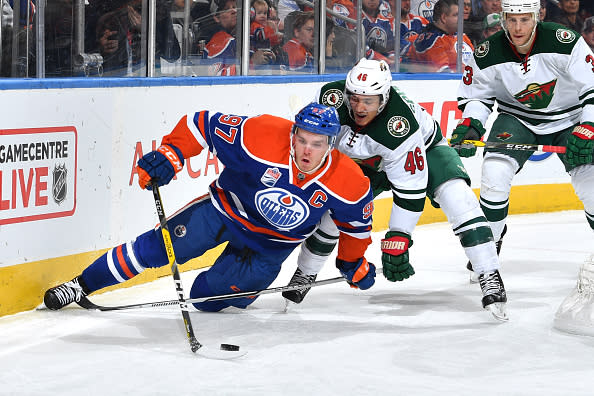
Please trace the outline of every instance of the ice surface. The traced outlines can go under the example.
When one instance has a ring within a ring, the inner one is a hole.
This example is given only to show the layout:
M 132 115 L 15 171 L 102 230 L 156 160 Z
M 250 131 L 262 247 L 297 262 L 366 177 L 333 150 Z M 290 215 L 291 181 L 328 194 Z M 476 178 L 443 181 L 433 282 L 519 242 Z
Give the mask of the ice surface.
M 479 284 L 469 284 L 464 253 L 447 223 L 420 226 L 414 231 L 411 259 L 417 273 L 405 282 L 389 283 L 380 273 L 375 286 L 366 291 L 353 290 L 345 282 L 312 289 L 302 304 L 293 306 L 287 314 L 280 294 L 263 295 L 245 311 L 234 309 L 221 313 L 190 313 L 198 341 L 214 348 L 221 343 L 237 344 L 250 353 L 235 361 L 210 360 L 193 355 L 188 344 L 178 306 L 114 312 L 91 312 L 72 306 L 57 312 L 31 311 L 0 318 L 0 395 L 381 395 L 594 395 L 594 338 L 565 334 L 551 328 L 555 310 L 576 284 L 579 267 L 594 249 L 594 236 L 587 224 L 582 211 L 510 216 L 501 256 L 503 278 L 508 294 L 509 323 L 497 322 L 482 306 Z M 152 283 L 92 297 L 97 304 L 114 305 L 176 299 L 173 281 L 169 276 Z M 273 286 L 286 284 L 295 270 L 295 253 L 286 264 Z M 379 243 L 382 234 L 376 234 L 368 255 L 368 260 L 380 264 Z M 326 266 L 318 279 L 339 276 L 332 263 Z M 196 272 L 181 274 L 188 291 Z

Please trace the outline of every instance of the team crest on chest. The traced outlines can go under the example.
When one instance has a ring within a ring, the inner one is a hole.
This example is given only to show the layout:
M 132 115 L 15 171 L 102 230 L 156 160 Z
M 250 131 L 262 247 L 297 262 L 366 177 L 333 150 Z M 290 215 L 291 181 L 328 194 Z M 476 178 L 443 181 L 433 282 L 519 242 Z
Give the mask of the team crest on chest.
M 269 187 L 273 187 L 275 185 L 282 175 L 278 168 L 274 167 L 276 168 L 268 168 L 265 172 L 261 178 L 261 182 L 265 185 Z
M 569 43 L 575 40 L 576 36 L 572 31 L 564 29 L 558 29 L 556 32 L 556 37 L 559 42 L 564 43 Z
M 544 109 L 549 105 L 553 97 L 557 80 L 555 79 L 543 84 L 535 83 L 531 83 L 523 90 L 515 94 L 514 97 L 523 105 L 531 109 Z
M 308 217 L 310 213 L 309 208 L 305 202 L 300 198 L 281 188 L 269 188 L 258 192 L 255 196 L 255 204 L 258 211 L 270 224 L 281 230 L 290 230 L 295 228 L 302 224 Z
M 475 56 L 478 58 L 482 58 L 486 56 L 488 54 L 489 50 L 489 41 L 485 41 L 478 46 L 477 47 L 474 52 Z
M 393 136 L 398 138 L 404 136 L 408 134 L 410 130 L 410 124 L 408 120 L 404 117 L 400 116 L 394 116 L 388 121 L 387 128 L 389 133 Z
M 326 105 L 327 106 L 331 106 L 336 108 L 340 107 L 343 103 L 343 92 L 337 89 L 330 89 L 323 94 L 322 99 L 322 104 Z

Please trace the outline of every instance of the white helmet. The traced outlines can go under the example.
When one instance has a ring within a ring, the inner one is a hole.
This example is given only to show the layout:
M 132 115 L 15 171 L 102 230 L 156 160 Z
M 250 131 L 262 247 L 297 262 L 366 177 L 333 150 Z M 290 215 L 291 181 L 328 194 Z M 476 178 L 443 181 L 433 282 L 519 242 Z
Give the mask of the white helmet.
M 530 13 L 534 13 L 537 19 L 539 14 L 540 8 L 540 0 L 501 0 L 502 16 L 505 16 L 506 13 L 517 14 Z
M 378 109 L 378 114 L 382 111 L 388 102 L 392 79 L 392 75 L 388 65 L 385 61 L 369 60 L 363 57 L 357 63 L 347 74 L 345 88 L 345 94 L 370 95 L 381 95 L 380 105 Z M 346 102 L 350 109 L 350 106 L 348 99 Z

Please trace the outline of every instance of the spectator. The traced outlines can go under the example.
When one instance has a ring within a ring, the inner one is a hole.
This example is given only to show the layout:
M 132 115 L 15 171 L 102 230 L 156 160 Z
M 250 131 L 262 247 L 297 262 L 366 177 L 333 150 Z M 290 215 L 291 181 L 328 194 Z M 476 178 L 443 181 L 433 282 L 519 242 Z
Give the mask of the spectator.
M 314 16 L 313 12 L 299 12 L 295 18 L 292 25 L 292 38 L 283 45 L 283 63 L 292 71 L 302 71 L 310 73 L 314 72 L 314 59 L 312 54 L 314 46 Z M 288 27 L 286 22 L 284 26 Z
M 251 4 L 250 14 L 251 18 L 250 31 L 250 48 L 254 51 L 259 48 L 264 48 L 269 49 L 277 47 L 281 44 L 282 36 L 275 28 L 274 23 L 270 23 L 268 19 L 269 13 L 269 6 L 267 0 L 253 0 Z M 277 58 L 271 50 L 268 53 L 274 57 L 270 61 L 273 61 Z
M 499 13 L 502 11 L 501 4 L 501 0 L 480 0 L 479 5 L 480 3 L 480 9 L 474 10 L 474 17 L 482 21 L 486 15 L 494 13 Z
M 501 30 L 502 30 L 501 19 L 501 14 L 497 13 L 493 13 L 486 16 L 483 23 L 483 39 L 487 38 Z
M 561 24 L 565 26 L 578 32 L 582 32 L 583 23 L 583 19 L 578 15 L 578 11 L 580 6 L 579 0 L 559 0 L 559 6 L 561 11 L 559 15 L 552 18 L 551 21 Z
M 408 57 L 414 64 L 410 71 L 439 72 L 456 72 L 457 54 L 456 48 L 457 42 L 458 7 L 457 0 L 439 0 L 434 7 L 434 20 L 421 33 L 414 42 L 408 53 Z M 465 33 L 463 36 L 462 62 L 465 63 L 472 57 L 473 49 L 472 43 Z
M 478 42 L 483 41 L 483 24 L 473 16 L 473 11 L 472 0 L 464 0 L 463 31 L 471 40 L 473 45 L 476 46 Z
M 583 25 L 582 33 L 581 34 L 584 39 L 591 49 L 593 52 L 594 50 L 594 17 L 589 17 L 591 18 L 586 19 Z
M 411 13 L 411 0 L 401 0 L 401 8 L 400 23 L 401 39 L 404 39 L 412 43 L 416 37 L 430 22 L 425 17 Z M 393 15 L 395 11 L 395 0 L 390 0 L 390 2 L 384 2 L 387 6 L 389 12 Z
M 96 46 L 103 57 L 103 63 L 104 75 L 119 76 L 134 76 L 140 68 L 146 66 L 141 56 L 142 50 L 142 0 L 110 1 L 115 8 L 99 17 L 96 27 Z M 175 35 L 169 9 L 169 5 L 162 0 L 158 0 L 156 12 L 155 63 L 156 68 L 160 69 L 160 57 L 172 62 L 180 57 L 181 51 L 179 43 Z
M 352 19 L 356 19 L 356 13 L 354 3 L 350 0 L 334 0 L 328 3 L 333 11 L 333 12 L 343 16 L 348 17 Z M 333 16 L 333 21 L 336 26 L 346 28 L 351 30 L 355 30 L 355 25 L 337 17 Z
M 369 59 L 384 60 L 390 64 L 394 63 L 394 19 L 391 15 L 385 16 L 380 13 L 380 0 L 362 0 L 362 24 L 365 32 L 367 49 L 366 56 Z
M 547 15 L 547 0 L 540 0 L 539 19 L 539 21 L 545 21 L 545 19 Z
M 236 29 L 237 23 L 237 15 L 236 0 L 222 0 L 219 4 L 214 19 L 219 26 L 218 30 L 212 37 L 206 45 L 203 53 L 203 57 L 209 66 L 208 75 L 217 76 L 226 76 L 238 74 L 237 69 L 238 60 L 237 55 Z M 271 52 L 263 49 L 259 49 L 252 52 L 250 56 L 250 66 L 266 64 L 270 62 L 271 56 L 267 56 L 266 52 Z

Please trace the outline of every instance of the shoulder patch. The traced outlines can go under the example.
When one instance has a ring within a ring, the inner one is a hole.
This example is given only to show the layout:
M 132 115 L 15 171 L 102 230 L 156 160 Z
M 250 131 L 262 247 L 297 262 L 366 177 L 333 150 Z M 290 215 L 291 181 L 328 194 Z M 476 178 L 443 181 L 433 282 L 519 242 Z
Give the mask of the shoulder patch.
M 478 45 L 474 52 L 474 55 L 478 58 L 482 58 L 486 56 L 488 54 L 490 46 L 489 45 L 489 41 L 487 40 Z
M 568 43 L 573 42 L 576 38 L 576 36 L 574 32 L 570 30 L 564 29 L 557 29 L 555 34 L 558 41 L 562 43 Z
M 400 116 L 393 116 L 388 120 L 387 127 L 388 132 L 393 136 L 397 138 L 402 137 L 406 135 L 410 132 L 410 123 L 406 117 Z
M 328 91 L 324 92 L 321 99 L 321 103 L 327 106 L 331 106 L 337 108 L 343 104 L 344 100 L 344 95 L 342 91 L 337 89 L 329 89 Z

